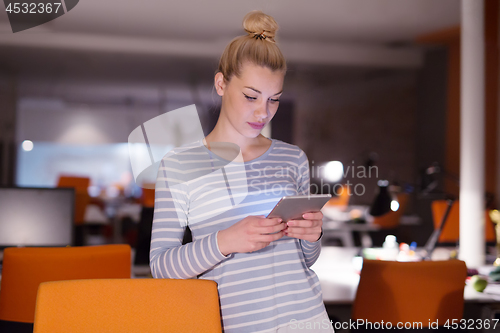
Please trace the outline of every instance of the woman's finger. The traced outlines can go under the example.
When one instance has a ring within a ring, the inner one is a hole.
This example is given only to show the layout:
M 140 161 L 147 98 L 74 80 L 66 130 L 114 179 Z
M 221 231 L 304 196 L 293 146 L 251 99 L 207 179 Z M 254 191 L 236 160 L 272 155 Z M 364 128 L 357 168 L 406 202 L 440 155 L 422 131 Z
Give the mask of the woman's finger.
M 323 219 L 323 215 L 320 211 L 318 212 L 311 212 L 303 214 L 302 217 L 303 218 L 307 220 L 321 220 Z
M 308 228 L 296 227 L 288 227 L 285 231 L 286 234 L 289 235 L 293 234 L 304 235 L 321 233 L 321 227 L 317 226 L 319 227 Z
M 317 226 L 322 225 L 322 220 L 291 220 L 287 222 L 287 226 L 290 227 L 294 227 L 309 228 Z

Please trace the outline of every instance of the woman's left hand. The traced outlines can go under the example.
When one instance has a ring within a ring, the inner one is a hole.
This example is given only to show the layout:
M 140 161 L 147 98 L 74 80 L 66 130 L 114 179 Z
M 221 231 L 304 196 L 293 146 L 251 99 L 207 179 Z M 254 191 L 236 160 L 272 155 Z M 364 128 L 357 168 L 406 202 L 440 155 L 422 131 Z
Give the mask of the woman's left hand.
M 287 223 L 287 227 L 284 231 L 285 235 L 291 237 L 306 240 L 312 242 L 316 242 L 320 238 L 322 230 L 322 224 L 323 214 L 319 212 L 304 213 L 303 216 L 304 220 L 289 220 Z

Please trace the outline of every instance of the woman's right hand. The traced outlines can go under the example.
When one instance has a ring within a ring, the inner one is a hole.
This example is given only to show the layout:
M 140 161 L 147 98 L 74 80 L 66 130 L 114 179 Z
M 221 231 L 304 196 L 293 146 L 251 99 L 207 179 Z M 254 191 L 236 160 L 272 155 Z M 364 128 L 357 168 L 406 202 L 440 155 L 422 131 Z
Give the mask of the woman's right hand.
M 267 246 L 273 241 L 280 239 L 284 234 L 283 230 L 287 227 L 280 218 L 265 218 L 265 216 L 248 216 L 226 229 L 220 230 L 217 235 L 217 240 L 219 248 L 222 254 L 226 256 L 232 253 L 240 253 L 253 252 L 261 249 Z

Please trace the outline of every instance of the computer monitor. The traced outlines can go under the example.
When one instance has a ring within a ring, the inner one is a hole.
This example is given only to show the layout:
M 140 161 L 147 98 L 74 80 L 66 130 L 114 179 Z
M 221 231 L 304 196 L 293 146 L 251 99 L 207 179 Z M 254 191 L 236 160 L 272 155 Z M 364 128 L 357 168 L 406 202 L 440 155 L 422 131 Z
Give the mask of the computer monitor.
M 61 246 L 72 245 L 73 233 L 74 205 L 74 189 L 68 188 L 34 188 L 12 187 L 0 187 L 0 248 L 15 246 Z

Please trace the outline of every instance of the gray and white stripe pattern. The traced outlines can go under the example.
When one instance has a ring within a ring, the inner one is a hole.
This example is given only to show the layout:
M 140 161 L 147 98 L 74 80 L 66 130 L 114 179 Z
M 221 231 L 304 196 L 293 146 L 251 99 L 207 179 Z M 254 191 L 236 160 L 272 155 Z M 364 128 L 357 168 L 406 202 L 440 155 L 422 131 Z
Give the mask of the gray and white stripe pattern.
M 251 161 L 243 163 L 231 163 L 210 152 L 201 141 L 175 149 L 164 157 L 158 171 L 150 257 L 151 270 L 154 278 L 198 278 L 214 280 L 218 285 L 224 333 L 273 332 L 280 327 L 287 326 L 292 318 L 298 321 L 311 319 L 325 312 L 318 276 L 308 268 L 316 261 L 320 253 L 320 240 L 314 243 L 284 236 L 263 249 L 250 253 L 235 253 L 225 256 L 218 249 L 217 232 L 228 227 L 249 215 L 267 215 L 282 196 L 309 194 L 309 167 L 307 157 L 299 147 L 275 139 L 265 154 Z M 181 246 L 185 225 L 190 225 L 194 241 Z M 225 178 L 220 177 L 221 170 Z

